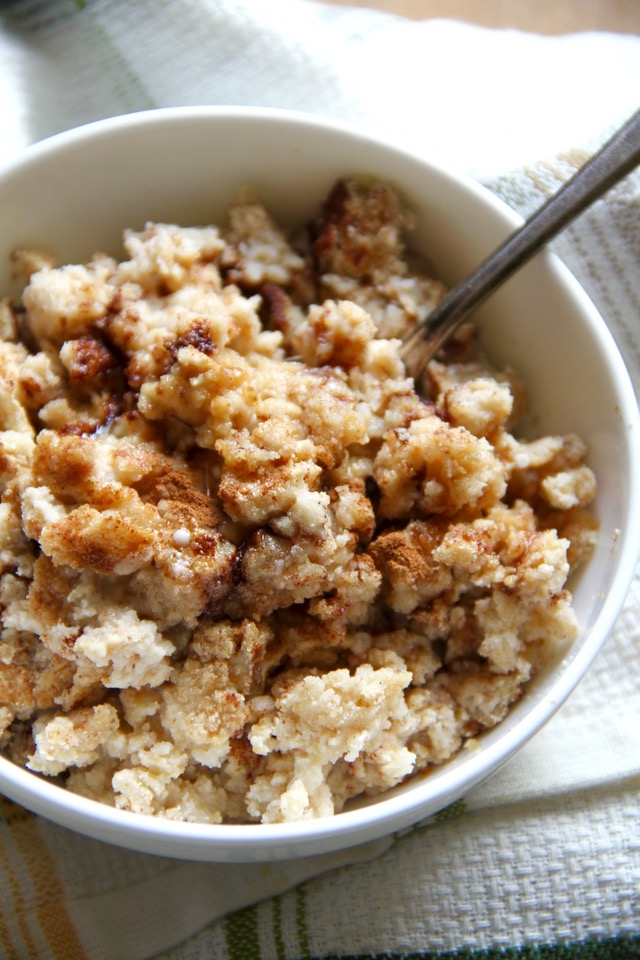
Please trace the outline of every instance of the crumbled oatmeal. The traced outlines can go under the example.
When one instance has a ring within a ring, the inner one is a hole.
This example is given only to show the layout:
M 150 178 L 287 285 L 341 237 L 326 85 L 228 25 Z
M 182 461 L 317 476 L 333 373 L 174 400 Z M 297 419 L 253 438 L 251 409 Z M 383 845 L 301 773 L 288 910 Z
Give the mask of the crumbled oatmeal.
M 182 820 L 213 822 L 274 822 L 332 815 L 358 794 L 375 795 L 454 756 L 466 741 L 501 721 L 533 673 L 577 633 L 566 577 L 590 553 L 596 530 L 587 508 L 596 490 L 583 443 L 575 436 L 517 440 L 512 428 L 525 409 L 524 389 L 513 371 L 493 369 L 468 328 L 429 367 L 430 397 L 418 396 L 399 356 L 400 338 L 442 298 L 442 286 L 410 260 L 404 243 L 411 221 L 395 193 L 380 183 L 338 182 L 315 222 L 293 243 L 249 192 L 241 194 L 224 229 L 154 224 L 126 234 L 124 262 L 97 254 L 88 264 L 56 267 L 42 251 L 16 251 L 13 266 L 26 277 L 22 302 L 0 305 L 0 742 L 9 758 L 84 795 L 129 811 Z

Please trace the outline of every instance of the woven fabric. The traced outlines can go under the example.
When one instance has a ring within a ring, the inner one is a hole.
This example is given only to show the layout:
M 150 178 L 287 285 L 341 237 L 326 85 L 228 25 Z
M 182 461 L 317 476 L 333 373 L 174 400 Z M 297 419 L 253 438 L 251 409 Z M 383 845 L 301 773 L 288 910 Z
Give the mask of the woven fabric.
M 640 956 L 640 688 L 640 581 L 636 578 L 619 622 L 589 674 L 553 720 L 501 771 L 457 804 L 423 825 L 355 850 L 271 865 L 223 865 L 182 862 L 127 852 L 56 827 L 5 799 L 0 806 L 0 956 L 44 960 L 300 960 L 304 958 L 437 958 L 441 960 L 594 960 Z M 12 159 L 30 142 L 85 121 L 138 109 L 197 103 L 237 103 L 295 108 L 345 119 L 477 177 L 523 215 L 528 213 L 562 182 L 615 125 L 635 109 L 640 82 L 640 38 L 602 34 L 549 38 L 474 28 L 441 20 L 417 24 L 384 15 L 296 0 L 139 0 L 134 4 L 118 0 L 18 0 L 1 4 L 0 77 L 3 88 L 0 163 Z M 640 173 L 630 176 L 553 244 L 608 320 L 636 385 L 640 387 Z

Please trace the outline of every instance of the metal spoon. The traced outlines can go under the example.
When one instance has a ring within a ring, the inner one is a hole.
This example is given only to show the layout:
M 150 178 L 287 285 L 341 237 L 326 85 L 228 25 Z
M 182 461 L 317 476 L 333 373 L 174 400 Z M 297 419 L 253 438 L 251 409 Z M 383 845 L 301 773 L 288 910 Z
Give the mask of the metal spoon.
M 615 184 L 640 164 L 640 109 L 566 183 L 513 233 L 465 279 L 455 286 L 434 310 L 405 339 L 401 349 L 401 354 L 410 375 L 418 379 L 428 362 L 465 319 L 519 268 L 527 262 L 580 214 Z

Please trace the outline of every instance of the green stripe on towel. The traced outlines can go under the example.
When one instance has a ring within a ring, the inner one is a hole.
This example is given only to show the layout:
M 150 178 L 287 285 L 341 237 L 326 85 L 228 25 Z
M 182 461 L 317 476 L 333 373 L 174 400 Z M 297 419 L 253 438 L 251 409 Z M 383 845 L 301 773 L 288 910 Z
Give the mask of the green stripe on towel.
M 299 957 L 295 960 L 310 960 L 310 954 L 307 917 L 306 886 L 299 886 L 296 890 L 295 917 L 297 938 L 300 952 Z
M 450 951 L 411 952 L 407 953 L 383 952 L 375 954 L 327 955 L 312 960 L 637 960 L 640 956 L 640 936 L 621 936 L 615 938 L 583 940 L 565 943 L 534 945 L 524 945 L 517 947 L 493 947 L 480 949 L 466 948 Z
M 277 960 L 286 960 L 287 956 L 284 939 L 282 921 L 282 897 L 275 897 L 272 902 L 272 928 Z
M 226 950 L 229 960 L 260 960 L 261 956 L 258 922 L 258 909 L 255 905 L 230 914 L 225 921 L 225 932 Z

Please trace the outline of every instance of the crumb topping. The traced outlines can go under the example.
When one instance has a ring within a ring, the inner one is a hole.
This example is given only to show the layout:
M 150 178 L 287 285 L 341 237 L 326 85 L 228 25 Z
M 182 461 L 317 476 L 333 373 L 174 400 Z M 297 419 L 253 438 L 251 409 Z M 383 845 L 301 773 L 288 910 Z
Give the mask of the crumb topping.
M 351 179 L 335 184 L 315 222 L 291 239 L 250 191 L 241 191 L 224 226 L 188 227 L 155 223 L 125 233 L 122 263 L 98 253 L 86 264 L 58 266 L 40 250 L 16 250 L 13 267 L 26 278 L 22 301 L 0 303 L 0 742 L 7 757 L 90 798 L 138 813 L 203 822 L 275 822 L 333 815 L 358 795 L 374 795 L 452 758 L 470 738 L 500 722 L 538 669 L 567 645 L 578 630 L 566 578 L 589 554 L 597 532 L 589 507 L 597 489 L 582 440 L 571 435 L 522 440 L 512 430 L 527 406 L 524 388 L 514 371 L 494 369 L 468 326 L 429 367 L 430 394 L 419 397 L 400 360 L 400 339 L 442 299 L 444 289 L 407 251 L 412 218 L 396 191 L 382 183 Z

